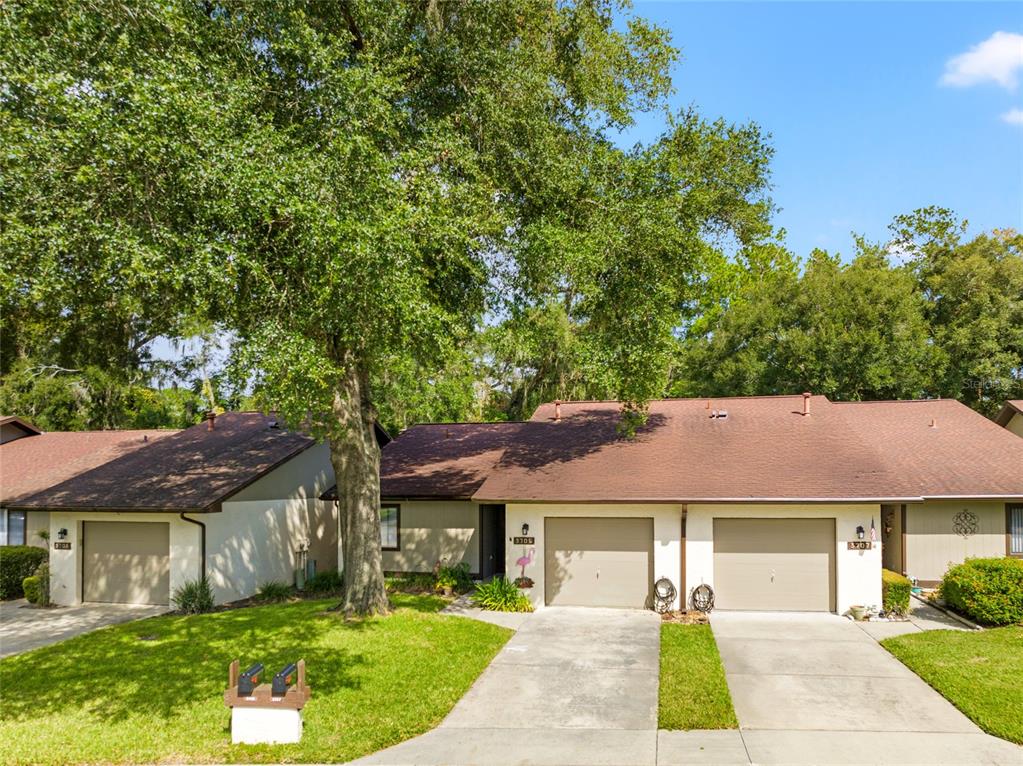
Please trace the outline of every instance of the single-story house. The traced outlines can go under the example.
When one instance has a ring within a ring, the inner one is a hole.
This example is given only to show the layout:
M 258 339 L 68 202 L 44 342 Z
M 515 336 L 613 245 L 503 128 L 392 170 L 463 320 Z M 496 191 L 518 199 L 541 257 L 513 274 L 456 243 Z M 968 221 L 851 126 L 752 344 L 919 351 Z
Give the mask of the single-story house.
M 1010 400 L 1005 403 L 996 418 L 996 423 L 1018 436 L 1023 437 L 1023 400 Z
M 0 420 L 2 439 L 0 443 L 0 545 L 33 545 L 46 548 L 47 542 L 39 533 L 49 531 L 49 513 L 45 511 L 8 508 L 10 504 L 72 478 L 174 432 L 167 430 L 114 430 L 71 432 L 44 432 L 22 419 L 12 416 L 2 416 Z
M 694 589 L 704 583 L 712 588 L 717 609 L 846 611 L 852 604 L 880 605 L 882 565 L 934 585 L 950 564 L 972 556 L 1023 555 L 1023 440 L 961 404 L 950 400 L 839 403 L 809 395 L 652 401 L 648 421 L 632 439 L 619 435 L 619 402 L 571 402 L 542 404 L 528 422 L 495 424 L 432 424 L 409 428 L 383 452 L 381 533 L 385 570 L 427 571 L 440 559 L 467 562 L 474 573 L 530 577 L 529 596 L 534 605 L 651 606 L 654 581 L 666 577 L 676 588 L 675 607 L 689 602 Z
M 293 581 L 297 569 L 308 572 L 336 568 L 338 519 L 334 505 L 317 499 L 334 481 L 327 446 L 303 434 L 284 429 L 272 416 L 251 412 L 231 412 L 183 430 L 148 438 L 121 454 L 32 493 L 21 493 L 7 503 L 8 512 L 49 513 L 51 593 L 54 603 L 68 605 L 85 601 L 168 604 L 174 591 L 186 582 L 208 576 L 217 603 L 248 597 L 267 580 Z M 46 436 L 42 434 L 3 445 L 0 455 L 7 474 L 7 450 Z

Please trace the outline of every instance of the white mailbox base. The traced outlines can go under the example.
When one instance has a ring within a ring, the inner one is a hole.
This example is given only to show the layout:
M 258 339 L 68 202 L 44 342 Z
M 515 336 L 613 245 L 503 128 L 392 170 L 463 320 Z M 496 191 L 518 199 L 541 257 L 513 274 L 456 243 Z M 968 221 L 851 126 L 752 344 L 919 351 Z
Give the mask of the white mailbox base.
M 303 728 L 302 711 L 291 708 L 232 707 L 232 743 L 237 744 L 275 744 L 296 743 L 300 741 Z

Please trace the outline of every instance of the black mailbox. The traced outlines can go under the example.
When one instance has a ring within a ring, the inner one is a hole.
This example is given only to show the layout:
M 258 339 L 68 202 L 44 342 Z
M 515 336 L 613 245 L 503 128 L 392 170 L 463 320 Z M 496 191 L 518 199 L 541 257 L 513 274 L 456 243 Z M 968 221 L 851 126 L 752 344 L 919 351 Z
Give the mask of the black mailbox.
M 276 697 L 283 696 L 287 693 L 288 687 L 291 683 L 292 677 L 297 671 L 297 664 L 291 663 L 275 674 L 272 683 L 271 694 Z
M 260 675 L 264 668 L 263 663 L 255 663 L 238 677 L 238 694 L 242 696 L 252 696 Z

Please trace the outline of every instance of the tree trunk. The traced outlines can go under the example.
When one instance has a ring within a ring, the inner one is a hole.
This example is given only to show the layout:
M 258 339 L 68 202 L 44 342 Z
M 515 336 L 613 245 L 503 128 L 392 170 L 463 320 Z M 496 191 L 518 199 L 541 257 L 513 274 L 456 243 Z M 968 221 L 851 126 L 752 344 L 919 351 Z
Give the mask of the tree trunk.
M 331 459 L 337 482 L 340 511 L 344 581 L 344 598 L 340 608 L 348 615 L 367 615 L 388 613 L 389 609 L 382 568 L 379 506 L 380 451 L 375 435 L 375 416 L 369 400 L 368 376 L 350 361 L 346 372 L 338 382 L 334 393 L 333 410 L 338 430 L 329 440 Z

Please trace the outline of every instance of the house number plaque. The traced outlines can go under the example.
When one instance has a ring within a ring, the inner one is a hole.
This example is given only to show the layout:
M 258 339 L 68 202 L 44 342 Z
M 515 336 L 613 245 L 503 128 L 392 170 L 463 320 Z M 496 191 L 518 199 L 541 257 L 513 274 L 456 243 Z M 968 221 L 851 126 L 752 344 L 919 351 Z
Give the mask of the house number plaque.
M 53 543 L 54 549 L 61 550 L 71 550 L 71 542 L 67 541 L 57 541 Z
M 532 536 L 519 536 L 513 538 L 513 544 L 518 545 L 535 545 L 535 538 Z
M 870 550 L 872 547 L 872 542 L 867 540 L 847 541 L 848 550 Z

